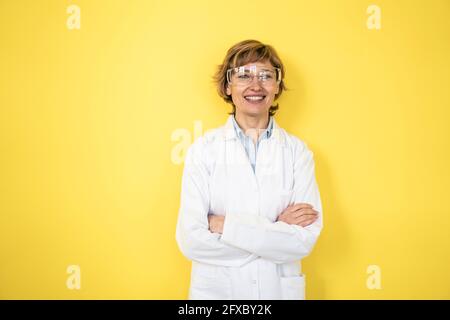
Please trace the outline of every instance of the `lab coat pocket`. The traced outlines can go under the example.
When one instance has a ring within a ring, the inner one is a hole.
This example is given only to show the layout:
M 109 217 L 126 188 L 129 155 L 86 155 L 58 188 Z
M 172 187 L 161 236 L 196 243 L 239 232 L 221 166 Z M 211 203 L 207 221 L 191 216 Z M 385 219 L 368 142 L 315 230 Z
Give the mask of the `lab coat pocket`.
M 226 300 L 231 299 L 231 282 L 228 278 L 220 277 L 210 277 L 202 275 L 197 274 L 191 281 L 189 297 L 190 300 Z
M 282 299 L 289 300 L 305 300 L 305 278 L 303 274 L 299 276 L 280 277 L 281 287 L 281 295 Z

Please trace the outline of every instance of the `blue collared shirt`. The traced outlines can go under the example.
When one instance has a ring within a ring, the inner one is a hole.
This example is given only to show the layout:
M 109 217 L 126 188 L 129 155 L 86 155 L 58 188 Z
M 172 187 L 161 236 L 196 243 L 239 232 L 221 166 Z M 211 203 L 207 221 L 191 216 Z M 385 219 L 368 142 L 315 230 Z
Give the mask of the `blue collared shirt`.
M 267 127 L 259 136 L 255 146 L 251 137 L 244 134 L 244 133 L 236 121 L 233 114 L 232 120 L 236 133 L 240 140 L 245 150 L 251 164 L 254 172 L 255 172 L 256 157 L 260 141 L 264 139 L 268 139 L 271 135 L 273 127 L 273 116 L 270 116 L 269 123 Z

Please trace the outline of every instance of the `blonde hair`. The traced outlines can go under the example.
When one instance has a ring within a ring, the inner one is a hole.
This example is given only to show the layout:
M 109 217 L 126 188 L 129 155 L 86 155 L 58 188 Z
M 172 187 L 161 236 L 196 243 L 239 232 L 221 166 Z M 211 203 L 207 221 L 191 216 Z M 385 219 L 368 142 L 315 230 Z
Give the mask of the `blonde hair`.
M 280 68 L 281 70 L 281 81 L 279 85 L 279 91 L 275 96 L 275 101 L 279 98 L 284 90 L 287 90 L 284 80 L 285 74 L 285 69 L 283 64 L 277 53 L 273 47 L 256 40 L 245 40 L 236 44 L 229 49 L 222 64 L 218 66 L 217 70 L 213 78 L 217 86 L 218 94 L 228 103 L 233 104 L 233 111 L 228 114 L 235 114 L 236 108 L 232 100 L 231 95 L 227 95 L 226 91 L 227 87 L 227 81 L 226 74 L 228 69 L 237 67 L 254 62 L 262 62 L 267 61 L 271 63 L 273 67 Z M 273 116 L 279 108 L 279 103 L 269 108 L 269 115 Z

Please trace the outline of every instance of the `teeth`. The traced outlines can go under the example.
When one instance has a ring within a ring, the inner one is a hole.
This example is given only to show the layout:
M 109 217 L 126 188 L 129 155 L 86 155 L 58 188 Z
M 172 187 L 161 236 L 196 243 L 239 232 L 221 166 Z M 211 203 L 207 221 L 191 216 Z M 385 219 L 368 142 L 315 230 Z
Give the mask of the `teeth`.
M 246 99 L 249 100 L 255 101 L 260 100 L 264 99 L 263 98 L 262 96 L 247 96 Z

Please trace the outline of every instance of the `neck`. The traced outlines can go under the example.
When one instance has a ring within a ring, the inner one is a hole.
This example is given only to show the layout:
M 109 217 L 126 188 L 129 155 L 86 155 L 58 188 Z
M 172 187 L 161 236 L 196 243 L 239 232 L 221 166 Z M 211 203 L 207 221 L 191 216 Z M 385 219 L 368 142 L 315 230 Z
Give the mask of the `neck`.
M 253 140 L 257 140 L 260 134 L 268 127 L 269 121 L 269 114 L 265 114 L 261 116 L 257 115 L 258 116 L 248 116 L 248 115 L 236 112 L 235 117 L 236 121 L 245 134 L 251 136 Z

